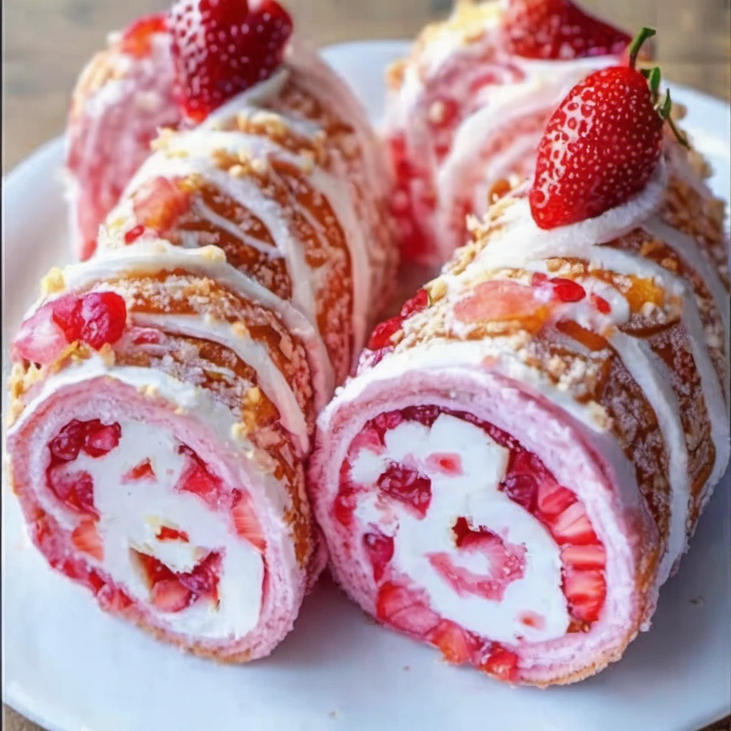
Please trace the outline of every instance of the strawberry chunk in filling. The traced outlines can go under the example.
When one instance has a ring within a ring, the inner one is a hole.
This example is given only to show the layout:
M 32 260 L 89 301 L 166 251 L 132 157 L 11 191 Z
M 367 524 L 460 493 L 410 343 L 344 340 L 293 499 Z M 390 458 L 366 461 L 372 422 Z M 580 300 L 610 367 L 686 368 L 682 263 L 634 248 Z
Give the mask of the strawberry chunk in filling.
M 132 609 L 175 631 L 211 638 L 243 637 L 257 625 L 264 595 L 266 543 L 251 494 L 239 487 L 231 487 L 195 449 L 164 428 L 123 419 L 110 423 L 105 420 L 76 418 L 64 425 L 48 442 L 48 460 L 45 473 L 47 491 L 41 493 L 32 535 L 52 566 L 92 589 L 101 605 L 110 611 L 125 612 Z
M 571 632 L 586 631 L 600 618 L 606 597 L 606 552 L 575 492 L 558 483 L 542 461 L 507 433 L 473 415 L 432 406 L 419 406 L 382 414 L 368 422 L 352 443 L 341 469 L 341 483 L 333 505 L 333 518 L 345 528 L 362 532 L 360 547 L 372 570 L 378 619 L 440 648 L 448 662 L 469 662 L 503 680 L 514 681 L 520 678 L 519 651 L 521 644 L 558 639 Z

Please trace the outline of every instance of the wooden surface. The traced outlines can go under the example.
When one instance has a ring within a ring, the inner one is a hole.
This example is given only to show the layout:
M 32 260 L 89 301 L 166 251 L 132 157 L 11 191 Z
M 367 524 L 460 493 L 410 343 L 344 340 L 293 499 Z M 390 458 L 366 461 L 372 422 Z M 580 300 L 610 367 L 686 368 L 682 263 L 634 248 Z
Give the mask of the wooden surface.
M 91 54 L 102 45 L 107 32 L 120 27 L 142 13 L 167 7 L 166 0 L 3 0 L 5 41 L 4 70 L 5 114 L 3 122 L 3 172 L 7 172 L 41 143 L 62 132 L 70 90 L 82 65 Z M 658 29 L 658 55 L 667 77 L 725 99 L 731 99 L 731 0 L 584 0 L 584 5 L 630 30 L 648 24 Z M 451 4 L 449 0 L 290 0 L 286 3 L 295 12 L 299 28 L 320 44 L 360 38 L 393 37 L 412 37 L 426 21 L 444 14 Z M 4 709 L 3 727 L 10 731 L 38 731 L 38 727 L 26 721 L 9 709 Z M 714 728 L 731 731 L 729 720 Z

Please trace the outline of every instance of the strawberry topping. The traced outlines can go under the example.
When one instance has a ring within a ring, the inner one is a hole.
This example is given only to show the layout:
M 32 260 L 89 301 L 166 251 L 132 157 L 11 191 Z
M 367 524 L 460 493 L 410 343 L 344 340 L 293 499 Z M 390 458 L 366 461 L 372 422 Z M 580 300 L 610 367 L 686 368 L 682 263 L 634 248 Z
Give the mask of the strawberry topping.
M 593 218 L 627 202 L 642 191 L 651 179 L 660 159 L 663 136 L 663 125 L 666 120 L 682 145 L 687 145 L 687 140 L 676 128 L 670 116 L 672 105 L 669 92 L 659 101 L 660 72 L 657 68 L 643 73 L 634 68 L 643 41 L 655 34 L 653 30 L 644 28 L 630 48 L 629 66 L 615 66 L 594 72 L 572 89 L 549 120 L 539 147 L 534 182 L 528 196 L 534 220 L 540 228 L 551 229 Z
M 265 536 L 255 512 L 253 501 L 249 494 L 236 490 L 234 492 L 232 512 L 234 524 L 237 533 L 245 538 L 259 551 L 264 551 L 266 547 L 266 541 Z
M 171 10 L 169 23 L 171 29 L 179 99 L 186 114 L 193 121 L 200 122 L 209 114 L 237 94 L 270 77 L 282 61 L 287 41 L 291 34 L 293 25 L 290 15 L 274 0 L 263 0 L 251 11 L 247 0 L 178 0 Z
M 627 34 L 585 13 L 569 0 L 511 0 L 505 15 L 503 30 L 508 51 L 522 57 L 538 59 L 571 59 L 596 56 L 621 54 L 632 40 Z
M 167 15 L 163 12 L 142 17 L 127 28 L 122 35 L 120 50 L 125 53 L 141 59 L 150 55 L 152 48 L 152 39 L 155 34 L 167 33 Z

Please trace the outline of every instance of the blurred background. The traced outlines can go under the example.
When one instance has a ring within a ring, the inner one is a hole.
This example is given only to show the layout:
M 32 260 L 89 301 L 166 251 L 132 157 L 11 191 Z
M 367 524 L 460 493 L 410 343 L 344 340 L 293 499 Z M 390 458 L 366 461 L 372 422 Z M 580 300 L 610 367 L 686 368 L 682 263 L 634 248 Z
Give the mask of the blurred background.
M 82 65 L 94 51 L 102 46 L 109 30 L 121 28 L 140 14 L 168 7 L 168 0 L 2 0 L 4 13 L 4 90 L 5 96 L 3 173 L 7 172 L 38 145 L 62 131 L 70 92 Z M 731 99 L 731 0 L 583 0 L 583 5 L 617 24 L 633 30 L 644 24 L 658 28 L 658 53 L 667 77 L 725 99 Z M 452 0 L 283 0 L 294 13 L 299 29 L 320 45 L 353 39 L 384 37 L 411 37 L 427 22 L 448 12 Z
M 121 28 L 141 14 L 168 7 L 169 0 L 3 0 L 4 64 L 3 174 L 9 170 L 39 145 L 63 131 L 70 93 L 80 69 L 94 51 L 103 46 L 108 31 Z M 658 30 L 657 56 L 668 78 L 727 100 L 731 99 L 731 0 L 581 0 L 584 6 L 630 31 L 649 24 Z M 427 22 L 447 14 L 453 0 L 282 0 L 295 15 L 298 28 L 319 45 L 364 38 L 411 38 Z M 3 708 L 3 727 L 11 731 L 38 731 L 38 727 Z M 717 729 L 731 729 L 728 720 Z

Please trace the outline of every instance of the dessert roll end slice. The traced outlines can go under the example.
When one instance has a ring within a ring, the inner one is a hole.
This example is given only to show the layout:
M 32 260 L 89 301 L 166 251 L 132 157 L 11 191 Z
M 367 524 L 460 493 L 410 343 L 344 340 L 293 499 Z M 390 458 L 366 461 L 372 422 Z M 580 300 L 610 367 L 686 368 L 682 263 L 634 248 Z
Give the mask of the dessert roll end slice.
M 305 591 L 322 566 L 304 490 L 302 459 L 312 425 L 313 405 L 304 344 L 289 333 L 277 314 L 204 275 L 209 249 L 183 252 L 190 262 L 187 270 L 180 259 L 152 271 L 150 247 L 131 247 L 112 261 L 98 261 L 54 271 L 45 281 L 47 293 L 25 320 L 14 344 L 8 448 L 10 474 L 33 540 L 51 566 L 90 590 L 103 609 L 129 620 L 185 650 L 224 661 L 240 662 L 268 655 L 292 627 Z

